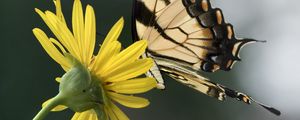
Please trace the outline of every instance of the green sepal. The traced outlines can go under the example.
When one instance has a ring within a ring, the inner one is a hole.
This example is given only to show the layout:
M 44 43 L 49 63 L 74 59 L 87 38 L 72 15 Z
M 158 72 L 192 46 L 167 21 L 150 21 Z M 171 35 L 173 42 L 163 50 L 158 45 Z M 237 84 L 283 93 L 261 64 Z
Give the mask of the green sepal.
M 68 53 L 64 53 L 69 63 L 72 65 L 70 70 L 65 73 L 62 77 L 60 81 L 59 92 L 47 105 L 43 107 L 41 111 L 32 119 L 35 120 L 42 120 L 52 109 L 58 105 L 62 105 L 66 106 L 75 112 L 81 112 L 92 109 L 96 112 L 98 118 L 103 120 L 107 120 L 107 116 L 105 112 L 104 111 L 104 106 L 107 100 L 106 101 L 107 98 L 103 89 L 101 83 L 99 79 L 93 76 L 91 76 L 90 71 L 84 66 L 74 57 Z
M 102 89 L 100 85 L 100 81 L 96 79 L 92 79 L 92 78 L 88 69 L 84 66 L 75 58 L 69 54 L 65 54 L 66 57 L 72 66 L 70 70 L 65 74 L 62 76 L 59 88 L 59 95 L 63 97 L 64 99 L 63 103 L 62 104 L 68 107 L 74 111 L 77 112 L 82 112 L 87 110 L 92 109 L 98 105 L 103 103 Z

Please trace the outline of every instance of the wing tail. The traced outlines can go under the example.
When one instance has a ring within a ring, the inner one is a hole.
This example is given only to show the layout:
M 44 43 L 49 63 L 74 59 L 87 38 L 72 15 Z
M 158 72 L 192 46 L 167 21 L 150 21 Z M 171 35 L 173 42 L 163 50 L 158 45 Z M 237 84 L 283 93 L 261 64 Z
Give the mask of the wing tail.
M 280 115 L 281 113 L 280 111 L 272 107 L 263 104 L 251 98 L 250 96 L 235 90 L 230 89 L 225 86 L 215 83 L 200 75 L 200 73 L 191 68 L 179 63 L 165 59 L 161 58 L 155 58 L 157 63 L 162 71 L 166 73 L 175 80 L 181 83 L 198 91 L 212 97 L 216 98 L 221 101 L 225 100 L 226 96 L 237 99 L 239 101 L 241 101 L 247 104 L 251 104 L 251 102 L 252 102 L 261 106 L 272 113 L 276 115 Z
M 252 102 L 259 105 L 272 113 L 279 116 L 281 113 L 280 111 L 272 107 L 259 102 L 250 97 L 250 96 L 243 93 L 239 92 L 235 90 L 233 90 L 221 85 L 218 86 L 222 87 L 225 91 L 226 96 L 228 96 L 232 98 L 234 98 L 247 104 L 251 104 L 251 102 Z

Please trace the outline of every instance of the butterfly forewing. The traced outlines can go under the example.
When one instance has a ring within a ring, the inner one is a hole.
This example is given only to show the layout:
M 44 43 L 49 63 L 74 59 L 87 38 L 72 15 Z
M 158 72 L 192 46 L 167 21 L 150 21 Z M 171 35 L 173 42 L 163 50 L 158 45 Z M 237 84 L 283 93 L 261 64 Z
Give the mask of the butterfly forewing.
M 148 50 L 155 54 L 163 56 L 172 57 L 175 59 L 179 59 L 193 66 L 194 69 L 210 72 L 220 69 L 225 70 L 230 70 L 235 60 L 238 60 L 238 50 L 244 44 L 236 44 L 238 43 L 234 36 L 232 27 L 224 22 L 221 10 L 217 9 L 211 9 L 210 5 L 208 1 L 204 1 L 174 0 L 171 1 L 167 0 L 138 0 L 136 3 L 135 18 L 136 32 L 139 39 L 145 39 L 149 41 Z M 240 41 L 244 43 L 249 41 Z

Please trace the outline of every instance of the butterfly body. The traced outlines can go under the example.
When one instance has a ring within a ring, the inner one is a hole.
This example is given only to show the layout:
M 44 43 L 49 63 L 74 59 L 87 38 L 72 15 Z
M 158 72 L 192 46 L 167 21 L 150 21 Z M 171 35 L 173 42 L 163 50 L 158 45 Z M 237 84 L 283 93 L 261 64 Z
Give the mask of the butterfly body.
M 133 37 L 137 40 L 144 39 L 148 40 L 148 47 L 144 57 L 152 57 L 155 61 L 155 66 L 146 75 L 156 78 L 158 82 L 158 88 L 164 89 L 164 81 L 161 72 L 164 72 L 175 80 L 183 84 L 209 96 L 214 97 L 220 100 L 225 100 L 226 95 L 227 96 L 238 99 L 248 104 L 252 101 L 256 102 L 249 96 L 213 82 L 202 76 L 200 72 L 214 72 L 218 70 L 230 71 L 235 62 L 240 60 L 239 55 L 238 55 L 241 48 L 247 43 L 256 42 L 256 40 L 248 39 L 239 39 L 235 37 L 232 25 L 225 22 L 221 9 L 211 7 L 209 0 L 135 0 L 133 23 Z M 274 110 L 267 109 L 276 114 L 281 113 Z M 272 108 L 259 103 L 257 103 L 265 108 Z

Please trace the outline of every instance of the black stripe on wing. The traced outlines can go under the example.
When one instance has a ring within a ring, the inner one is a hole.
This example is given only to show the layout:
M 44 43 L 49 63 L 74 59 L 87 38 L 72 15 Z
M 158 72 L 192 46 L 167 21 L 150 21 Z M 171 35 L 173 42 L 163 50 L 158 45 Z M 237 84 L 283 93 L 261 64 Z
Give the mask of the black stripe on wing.
M 154 27 L 160 34 L 160 35 L 166 39 L 167 39 L 181 47 L 182 47 L 189 51 L 197 56 L 195 52 L 190 49 L 182 44 L 178 42 L 174 39 L 167 35 L 165 32 L 166 29 L 161 27 L 157 21 L 155 19 L 158 17 L 155 14 L 155 12 L 150 12 L 152 11 L 148 9 L 143 2 L 139 1 L 136 1 L 135 3 L 134 14 L 133 25 L 136 26 L 135 20 L 139 21 L 140 22 L 144 25 L 150 27 Z M 137 39 L 139 38 L 136 31 L 136 27 L 134 27 L 133 32 L 133 33 L 135 40 L 139 40 Z M 211 61 L 205 58 L 199 58 L 200 60 L 205 61 Z M 207 49 L 208 48 L 202 47 L 203 49 Z
M 153 27 L 156 31 L 160 33 L 160 37 L 161 36 L 166 39 L 179 46 L 184 48 L 188 51 L 194 54 L 199 60 L 211 63 L 212 65 L 213 63 L 214 62 L 208 59 L 206 58 L 208 57 L 203 57 L 197 56 L 197 54 L 192 50 L 186 46 L 181 43 L 178 42 L 173 38 L 165 33 L 165 30 L 177 29 L 181 31 L 184 34 L 188 36 L 188 35 L 185 31 L 178 27 L 172 28 L 162 28 L 156 20 L 158 16 L 155 15 L 155 12 L 147 8 L 147 6 L 141 1 L 136 1 L 134 7 L 134 14 L 133 25 L 136 26 L 136 22 L 135 20 L 139 21 L 139 22 L 148 27 Z M 133 35 L 136 41 L 137 40 L 140 39 L 139 38 L 137 34 L 136 27 L 133 27 Z M 197 46 L 209 52 L 210 51 L 214 50 L 214 48 L 210 48 L 209 46 Z M 213 43 L 212 38 L 198 38 L 198 40 L 211 40 Z M 189 38 L 192 39 L 197 39 L 195 38 Z M 152 54 L 155 55 L 160 55 L 158 54 Z M 192 64 L 196 64 L 194 63 L 189 63 Z M 147 51 L 150 52 L 152 51 Z M 188 61 L 183 61 L 186 62 Z M 185 10 L 184 8 L 183 10 Z M 213 53 L 215 53 L 214 51 Z
M 233 27 L 231 24 L 225 23 L 224 18 L 222 12 L 222 10 L 218 8 L 212 8 L 210 3 L 209 0 L 182 0 L 190 16 L 197 18 L 198 21 L 201 26 L 209 28 L 213 32 L 214 40 L 213 38 L 214 43 L 213 47 L 217 48 L 217 53 L 208 54 L 207 57 L 211 62 L 207 62 L 202 64 L 202 69 L 205 71 L 215 71 L 213 66 L 215 65 L 219 65 L 221 70 L 225 70 L 226 71 L 230 70 L 235 62 L 235 61 L 239 61 L 240 59 L 238 55 L 239 51 L 245 44 L 256 40 L 242 39 L 237 39 L 234 34 Z
M 135 0 L 134 4 L 133 7 L 134 5 L 133 12 L 134 13 L 133 16 L 134 16 L 133 19 L 133 28 L 136 28 L 135 20 L 137 20 L 141 22 L 145 25 L 148 26 L 152 26 L 153 22 L 154 22 L 156 17 L 154 15 L 152 11 L 148 9 L 142 1 L 136 0 Z M 134 32 L 136 32 L 135 30 Z
M 168 5 L 172 2 L 170 0 L 163 0 L 166 5 Z

